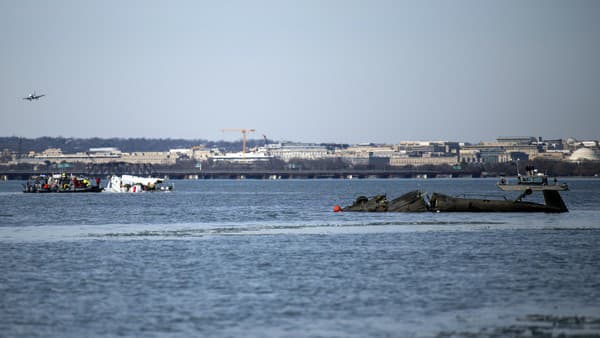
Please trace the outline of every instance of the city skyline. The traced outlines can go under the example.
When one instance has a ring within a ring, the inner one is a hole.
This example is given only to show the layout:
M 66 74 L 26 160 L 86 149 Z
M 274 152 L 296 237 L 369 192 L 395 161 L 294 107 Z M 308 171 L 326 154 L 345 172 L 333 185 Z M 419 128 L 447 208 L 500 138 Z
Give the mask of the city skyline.
M 24 2 L 0 4 L 0 42 L 4 52 L 0 57 L 0 135 L 31 137 L 127 137 L 238 140 L 240 135 L 220 132 L 224 128 L 255 128 L 258 132 L 248 137 L 259 140 L 264 133 L 269 139 L 324 143 L 392 143 L 404 140 L 452 140 L 468 142 L 490 141 L 499 136 L 520 135 L 553 138 L 599 139 L 600 77 L 600 3 L 593 1 L 560 1 L 446 2 L 378 1 L 367 4 L 358 1 L 254 2 L 178 2 L 174 5 L 157 2 L 81 2 L 59 1 L 51 3 Z M 47 96 L 31 102 L 21 99 L 33 92 Z
M 555 140 L 572 140 L 576 142 L 580 142 L 593 141 L 600 142 L 600 138 L 583 138 L 570 135 L 554 136 L 525 134 L 523 135 L 498 135 L 475 141 L 469 141 L 463 138 L 455 139 L 450 139 L 434 138 L 428 139 L 423 137 L 414 139 L 400 138 L 394 141 L 388 142 L 377 142 L 367 140 L 363 142 L 347 142 L 335 141 L 323 142 L 312 140 L 296 140 L 267 138 L 267 144 L 274 143 L 322 144 L 334 144 L 341 145 L 348 144 L 352 145 L 369 144 L 391 145 L 406 142 L 453 142 L 471 144 L 486 143 L 495 142 L 499 139 L 508 138 L 531 138 L 543 142 Z M 59 135 L 55 136 L 44 135 L 31 137 L 15 135 L 0 135 L 0 139 L 8 139 L 12 138 L 32 140 L 37 140 L 46 138 L 51 139 L 80 140 L 90 140 L 97 139 L 103 141 L 108 141 L 113 139 L 122 140 L 139 140 L 143 139 L 156 141 L 165 140 L 175 141 L 179 140 L 188 142 L 199 141 L 201 146 L 201 142 L 216 143 L 222 142 L 229 143 L 239 143 L 243 142 L 242 137 L 235 137 L 212 139 L 200 137 L 187 138 L 179 137 L 99 137 L 95 136 L 91 137 L 75 137 Z M 265 135 L 259 137 L 247 137 L 247 143 L 265 144 Z

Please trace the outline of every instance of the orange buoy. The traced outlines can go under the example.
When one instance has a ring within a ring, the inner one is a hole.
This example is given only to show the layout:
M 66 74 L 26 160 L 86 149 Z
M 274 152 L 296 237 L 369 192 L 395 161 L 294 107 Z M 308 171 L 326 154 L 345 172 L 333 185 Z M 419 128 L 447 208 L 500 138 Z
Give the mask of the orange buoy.
M 333 211 L 336 212 L 341 212 L 342 210 L 342 209 L 339 205 L 335 205 L 333 208 Z

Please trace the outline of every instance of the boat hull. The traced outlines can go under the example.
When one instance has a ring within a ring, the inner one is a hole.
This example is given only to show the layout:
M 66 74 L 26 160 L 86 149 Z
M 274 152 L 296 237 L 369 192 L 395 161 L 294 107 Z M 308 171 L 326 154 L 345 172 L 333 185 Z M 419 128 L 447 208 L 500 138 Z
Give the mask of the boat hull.
M 502 184 L 500 183 L 496 185 L 500 189 L 504 191 L 523 191 L 527 190 L 534 191 L 564 191 L 568 190 L 568 186 L 566 184 L 548 185 L 544 185 L 522 184 Z
M 101 192 L 104 190 L 100 187 L 96 186 L 91 186 L 93 187 L 85 188 L 66 189 L 62 190 L 42 189 L 37 190 L 33 189 L 32 190 L 28 190 L 26 189 L 22 191 L 25 193 L 78 193 L 96 193 Z

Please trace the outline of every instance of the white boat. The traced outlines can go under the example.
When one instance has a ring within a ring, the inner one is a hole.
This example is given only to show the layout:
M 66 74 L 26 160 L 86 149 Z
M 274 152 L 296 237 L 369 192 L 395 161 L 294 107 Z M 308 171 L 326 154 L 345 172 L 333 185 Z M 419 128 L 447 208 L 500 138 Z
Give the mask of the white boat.
M 106 192 L 128 192 L 135 193 L 151 191 L 169 191 L 173 190 L 173 184 L 164 184 L 165 180 L 161 178 L 143 177 L 128 175 L 114 175 L 109 178 L 108 183 L 104 190 Z

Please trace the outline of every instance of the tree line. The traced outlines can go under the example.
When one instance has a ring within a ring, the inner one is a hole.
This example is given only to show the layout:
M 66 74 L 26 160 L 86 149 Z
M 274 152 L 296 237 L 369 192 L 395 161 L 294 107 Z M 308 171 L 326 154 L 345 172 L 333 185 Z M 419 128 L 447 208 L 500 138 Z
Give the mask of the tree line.
M 241 151 L 242 147 L 242 140 L 232 141 L 211 141 L 204 139 L 154 138 L 76 138 L 54 137 L 25 138 L 13 136 L 11 137 L 0 137 L 0 151 L 7 150 L 10 152 L 25 154 L 30 151 L 41 152 L 49 148 L 59 148 L 65 153 L 87 152 L 91 148 L 113 147 L 125 152 L 153 152 L 168 151 L 169 149 L 184 148 L 189 148 L 193 146 L 203 146 L 208 149 L 217 148 L 230 152 Z M 251 148 L 265 145 L 265 139 L 251 139 L 247 141 L 247 147 Z M 267 140 L 269 143 L 273 141 Z

